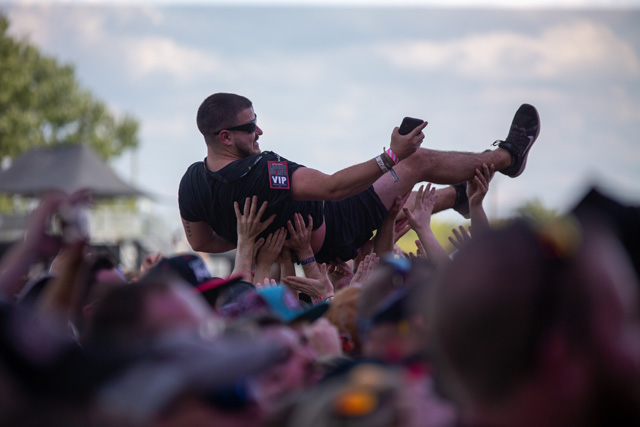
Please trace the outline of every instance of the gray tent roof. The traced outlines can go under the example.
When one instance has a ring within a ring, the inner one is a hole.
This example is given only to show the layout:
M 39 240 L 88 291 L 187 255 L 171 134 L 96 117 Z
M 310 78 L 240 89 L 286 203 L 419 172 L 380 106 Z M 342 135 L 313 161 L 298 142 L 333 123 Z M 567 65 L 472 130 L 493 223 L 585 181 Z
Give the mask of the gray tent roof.
M 81 189 L 90 189 L 95 197 L 110 197 L 143 196 L 143 192 L 121 180 L 96 154 L 88 145 L 61 145 L 52 148 L 48 147 L 36 148 L 17 158 L 7 170 L 0 172 L 0 192 L 30 196 L 38 196 L 47 191 L 54 190 L 60 190 L 70 194 Z

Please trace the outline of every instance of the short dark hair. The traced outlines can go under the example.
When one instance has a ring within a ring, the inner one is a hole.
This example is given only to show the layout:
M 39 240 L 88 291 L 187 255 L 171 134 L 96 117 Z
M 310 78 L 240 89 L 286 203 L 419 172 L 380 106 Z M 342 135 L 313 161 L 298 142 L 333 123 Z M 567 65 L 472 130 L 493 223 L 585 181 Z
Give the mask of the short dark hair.
M 206 137 L 213 136 L 216 132 L 228 127 L 237 125 L 237 116 L 241 111 L 252 107 L 251 101 L 247 98 L 236 94 L 228 93 L 216 93 L 207 97 L 201 104 L 197 113 L 197 125 L 200 132 Z

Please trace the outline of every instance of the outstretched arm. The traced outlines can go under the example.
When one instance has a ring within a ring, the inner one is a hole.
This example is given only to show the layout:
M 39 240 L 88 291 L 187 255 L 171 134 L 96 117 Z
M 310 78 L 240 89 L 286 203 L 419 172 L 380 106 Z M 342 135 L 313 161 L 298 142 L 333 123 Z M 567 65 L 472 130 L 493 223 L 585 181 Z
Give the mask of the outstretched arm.
M 298 168 L 291 177 L 291 189 L 294 200 L 341 200 L 364 191 L 382 176 L 382 171 L 375 158 L 371 160 L 343 169 L 330 175 L 311 168 Z M 408 157 L 418 149 L 424 138 L 422 131 L 428 123 L 424 122 L 407 135 L 400 135 L 396 127 L 392 133 L 390 147 L 400 161 Z M 387 158 L 387 162 L 393 165 L 393 160 Z
M 415 203 L 413 208 L 404 207 L 403 210 L 412 227 L 416 232 L 425 249 L 428 258 L 437 263 L 449 262 L 450 259 L 447 253 L 437 240 L 430 226 L 430 221 L 433 208 L 437 200 L 435 188 L 431 188 L 431 183 L 427 187 L 423 192 L 424 187 L 421 186 L 415 198 Z
M 476 169 L 474 177 L 467 182 L 467 195 L 469 202 L 471 221 L 471 225 L 475 233 L 482 232 L 490 228 L 489 222 L 486 213 L 483 208 L 483 201 L 489 189 L 489 184 L 495 173 L 495 167 L 492 163 L 490 167 L 483 163 L 482 170 Z
M 257 255 L 254 282 L 261 282 L 265 279 L 270 279 L 272 265 L 277 261 L 281 253 L 286 237 L 286 231 L 284 228 L 280 228 L 275 232 L 268 235 L 259 251 Z
M 396 219 L 400 210 L 407 200 L 411 193 L 409 192 L 402 196 L 397 196 L 387 214 L 375 237 L 374 246 L 374 252 L 380 257 L 393 252 L 395 244 L 400 237 L 410 229 L 403 226 L 409 222 L 404 218 L 396 222 Z
M 301 214 L 295 213 L 293 223 L 290 219 L 287 224 L 290 237 L 284 244 L 295 252 L 298 259 L 302 267 L 306 277 L 319 279 L 321 275 L 310 243 L 313 226 L 313 219 L 309 214 L 308 219 L 308 224 L 306 227 Z
M 275 214 L 262 223 L 260 220 L 267 207 L 267 201 L 263 202 L 259 210 L 257 208 L 258 200 L 256 195 L 251 198 L 246 198 L 243 213 L 240 212 L 238 202 L 234 202 L 234 209 L 237 221 L 238 239 L 238 244 L 236 253 L 234 270 L 231 275 L 242 275 L 244 281 L 253 282 L 252 278 L 251 271 L 256 250 L 264 243 L 263 239 L 255 242 L 256 237 L 274 220 Z
M 66 204 L 70 206 L 89 203 L 90 193 L 82 191 L 68 196 L 61 192 L 52 192 L 44 196 L 38 206 L 30 215 L 28 220 L 24 239 L 13 245 L 9 251 L 2 259 L 0 263 L 0 298 L 15 302 L 16 295 L 20 290 L 23 284 L 23 278 L 28 272 L 30 267 L 35 263 L 49 260 L 55 256 L 58 251 L 66 245 L 73 243 L 62 238 L 49 235 L 47 229 L 53 214 Z M 73 238 L 83 240 L 83 236 L 76 236 Z

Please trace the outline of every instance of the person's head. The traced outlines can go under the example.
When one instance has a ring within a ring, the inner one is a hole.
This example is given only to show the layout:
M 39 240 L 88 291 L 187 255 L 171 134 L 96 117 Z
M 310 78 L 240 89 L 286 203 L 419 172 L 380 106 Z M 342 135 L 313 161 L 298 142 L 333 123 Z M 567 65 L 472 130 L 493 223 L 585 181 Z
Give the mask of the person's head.
M 203 135 L 208 146 L 212 147 L 221 145 L 243 157 L 260 152 L 257 141 L 262 132 L 256 123 L 256 115 L 250 100 L 242 96 L 229 93 L 216 93 L 206 98 L 199 107 L 197 114 L 197 125 L 199 130 Z
M 97 302 L 101 299 L 104 294 L 114 287 L 122 286 L 127 282 L 119 268 L 115 257 L 108 253 L 100 253 L 88 257 L 87 273 L 81 293 L 75 324 L 80 334 L 84 333 L 87 323 L 93 314 Z
M 392 255 L 384 259 L 377 269 L 363 286 L 359 303 L 358 318 L 359 332 L 364 356 L 382 359 L 387 362 L 398 362 L 422 356 L 423 342 L 425 336 L 424 315 L 422 308 L 414 302 L 423 299 L 422 295 L 430 287 L 435 266 L 431 263 L 418 260 L 414 261 Z
M 181 280 L 169 274 L 153 274 L 145 277 L 142 281 L 112 289 L 98 302 L 88 327 L 86 340 L 100 344 L 122 347 L 141 345 L 161 334 L 175 330 L 187 329 L 198 330 L 214 315 L 203 299 L 192 291 L 191 287 Z
M 526 395 L 529 402 L 536 396 L 536 415 L 540 416 L 555 405 L 556 421 L 592 416 L 601 409 L 600 393 L 611 393 L 624 399 L 629 396 L 624 389 L 633 385 L 628 379 L 637 377 L 640 366 L 640 328 L 637 321 L 636 284 L 626 256 L 612 235 L 598 225 L 588 224 L 582 227 L 567 219 L 552 226 L 539 227 L 520 221 L 472 240 L 440 274 L 429 304 L 429 321 L 447 389 L 465 408 L 506 408 Z M 520 416 L 532 416 L 532 409 Z
M 343 352 L 348 355 L 356 357 L 361 355 L 362 347 L 358 325 L 358 312 L 357 307 L 360 295 L 363 288 L 359 287 L 346 287 L 336 292 L 336 293 L 325 316 L 339 331 Z

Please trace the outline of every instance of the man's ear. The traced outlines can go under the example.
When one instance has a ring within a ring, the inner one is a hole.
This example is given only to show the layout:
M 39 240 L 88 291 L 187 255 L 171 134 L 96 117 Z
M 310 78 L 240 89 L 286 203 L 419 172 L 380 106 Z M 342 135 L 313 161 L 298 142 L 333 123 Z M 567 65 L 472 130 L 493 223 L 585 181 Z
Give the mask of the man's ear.
M 233 133 L 229 131 L 225 130 L 222 130 L 216 137 L 219 142 L 225 146 L 232 146 L 233 144 L 233 136 L 232 138 Z

